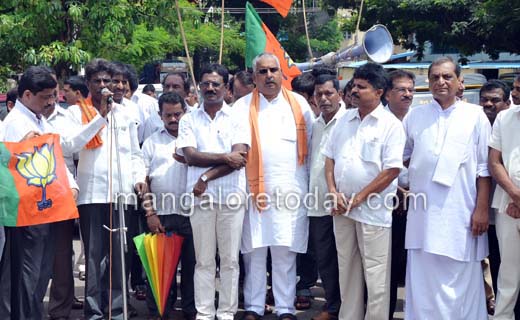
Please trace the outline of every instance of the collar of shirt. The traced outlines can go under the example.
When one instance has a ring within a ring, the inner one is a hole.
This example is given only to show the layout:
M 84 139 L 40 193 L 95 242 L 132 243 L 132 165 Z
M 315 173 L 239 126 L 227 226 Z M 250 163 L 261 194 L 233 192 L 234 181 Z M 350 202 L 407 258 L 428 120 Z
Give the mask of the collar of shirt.
M 36 114 L 23 104 L 20 100 L 16 100 L 15 107 L 16 108 L 22 113 L 29 117 L 31 119 L 36 123 L 41 124 L 42 115 L 40 114 L 38 115 Z
M 266 103 L 270 104 L 274 104 L 280 99 L 284 99 L 283 95 L 282 90 L 280 90 L 276 97 L 270 101 L 268 100 L 267 99 L 263 94 L 259 92 L 260 100 L 264 99 Z
M 461 102 L 461 100 L 457 99 L 456 98 L 455 103 L 448 107 L 449 108 L 443 109 L 441 106 L 434 98 L 432 101 L 433 107 L 437 110 L 439 114 L 443 114 L 447 116 L 451 114 L 456 108 Z
M 221 109 L 216 113 L 215 118 L 219 116 L 220 113 L 225 114 L 223 115 L 229 116 L 231 113 L 231 109 L 227 103 L 223 101 L 223 104 Z M 204 103 L 200 104 L 200 107 L 195 110 L 191 111 L 193 112 L 197 112 L 201 115 L 202 115 L 209 118 L 207 119 L 211 119 L 207 113 L 206 112 L 204 107 Z
M 58 114 L 63 115 L 65 115 L 66 111 L 65 110 L 67 109 L 65 109 L 58 104 L 55 104 L 55 107 L 53 112 L 47 119 L 48 121 L 52 121 Z
M 338 119 L 343 116 L 346 112 L 347 111 L 341 104 L 338 110 L 333 117 L 328 123 L 325 123 L 325 121 L 323 118 L 322 113 L 320 113 L 320 114 L 316 120 L 323 124 L 326 127 L 333 124 Z
M 376 119 L 380 119 L 382 115 L 385 111 L 383 105 L 380 103 L 374 110 L 367 115 Z M 348 121 L 351 121 L 356 118 L 361 119 L 360 114 L 359 116 L 359 111 L 356 107 L 356 109 L 350 109 L 353 111 L 348 113 L 344 116 L 346 116 Z
M 160 129 L 160 133 L 163 135 L 165 135 L 169 137 L 174 140 L 175 140 L 178 138 L 174 136 L 169 133 L 166 129 L 167 128 L 162 127 L 164 128 Z
M 520 106 L 513 106 L 512 108 L 512 112 L 519 113 L 520 113 Z

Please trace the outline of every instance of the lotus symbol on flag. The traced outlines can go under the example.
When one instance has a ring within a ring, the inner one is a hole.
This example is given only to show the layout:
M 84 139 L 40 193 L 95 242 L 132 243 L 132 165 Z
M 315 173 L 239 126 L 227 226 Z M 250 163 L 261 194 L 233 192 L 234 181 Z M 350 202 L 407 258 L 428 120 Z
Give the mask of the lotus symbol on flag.
M 37 202 L 38 210 L 40 211 L 52 207 L 52 199 L 46 199 L 46 187 L 56 179 L 55 169 L 56 171 L 56 162 L 54 152 L 54 145 L 49 146 L 48 144 L 44 144 L 39 150 L 35 145 L 33 153 L 25 152 L 17 155 L 18 161 L 16 165 L 16 168 L 20 175 L 27 180 L 27 184 L 42 188 L 42 200 Z

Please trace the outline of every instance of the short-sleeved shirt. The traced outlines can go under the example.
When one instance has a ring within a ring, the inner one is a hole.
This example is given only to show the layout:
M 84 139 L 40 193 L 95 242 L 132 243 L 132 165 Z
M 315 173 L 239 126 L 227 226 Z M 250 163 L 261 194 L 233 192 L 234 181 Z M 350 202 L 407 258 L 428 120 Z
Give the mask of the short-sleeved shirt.
M 146 169 L 146 173 L 149 178 L 151 192 L 155 194 L 156 198 L 156 210 L 158 215 L 173 214 L 179 214 L 182 210 L 181 202 L 186 189 L 187 169 L 187 165 L 177 161 L 172 157 L 175 151 L 177 138 L 169 134 L 164 128 L 156 132 L 146 139 L 142 148 L 144 161 Z
M 234 116 L 231 108 L 224 103 L 222 108 L 218 111 L 213 119 L 207 114 L 203 105 L 199 108 L 184 115 L 181 120 L 179 126 L 179 136 L 177 142 L 177 153 L 183 155 L 182 148 L 189 147 L 195 148 L 198 152 L 217 153 L 221 154 L 230 153 L 234 145 L 241 144 L 250 145 L 250 131 L 246 130 L 243 125 L 236 116 Z M 246 184 L 245 169 L 243 168 L 227 175 L 211 181 L 209 181 L 206 193 L 207 199 L 214 203 L 225 203 L 229 204 L 244 203 L 246 195 Z M 203 167 L 189 166 L 187 176 L 187 187 L 186 192 L 191 192 L 198 179 L 212 167 Z
M 348 198 L 352 197 L 363 189 L 377 177 L 383 170 L 403 167 L 403 153 L 405 142 L 405 136 L 403 127 L 400 121 L 380 104 L 380 105 L 362 120 L 357 109 L 351 109 L 339 120 L 331 133 L 326 147 L 323 154 L 334 161 L 334 174 L 337 190 L 342 193 Z M 377 195 L 373 195 L 361 205 L 351 210 L 348 217 L 359 222 L 384 227 L 391 227 L 392 221 L 392 203 L 397 187 L 397 178 L 387 188 Z
M 490 147 L 501 152 L 504 166 L 507 172 L 512 181 L 516 186 L 520 187 L 520 140 L 518 137 L 518 130 L 520 127 L 520 106 L 515 106 L 498 114 L 493 126 L 491 138 L 489 144 Z M 509 196 L 500 185 L 497 185 L 493 199 L 492 207 L 503 213 L 507 210 L 507 205 L 512 201 Z

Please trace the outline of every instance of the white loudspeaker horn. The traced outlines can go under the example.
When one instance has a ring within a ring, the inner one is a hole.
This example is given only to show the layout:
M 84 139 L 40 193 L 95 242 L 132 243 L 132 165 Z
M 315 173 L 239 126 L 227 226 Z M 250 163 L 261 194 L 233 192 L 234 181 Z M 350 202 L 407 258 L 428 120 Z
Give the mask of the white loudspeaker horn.
M 315 62 L 296 63 L 296 66 L 302 71 L 304 71 L 318 65 L 334 65 L 341 61 L 345 61 L 364 56 L 376 63 L 384 63 L 389 60 L 393 52 L 393 41 L 390 33 L 384 25 L 376 24 L 366 31 L 361 44 L 348 47 L 336 53 L 331 52 L 321 57 Z

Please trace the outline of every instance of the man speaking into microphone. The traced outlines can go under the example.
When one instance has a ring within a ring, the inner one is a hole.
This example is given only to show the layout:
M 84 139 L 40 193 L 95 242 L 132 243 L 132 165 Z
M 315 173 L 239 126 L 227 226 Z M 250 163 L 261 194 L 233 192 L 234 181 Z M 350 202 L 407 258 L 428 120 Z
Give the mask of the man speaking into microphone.
M 101 297 L 110 295 L 102 290 L 112 290 L 111 319 L 123 319 L 123 296 L 121 278 L 121 257 L 118 251 L 113 251 L 111 258 L 109 250 L 110 237 L 112 237 L 112 244 L 118 246 L 120 232 L 110 232 L 103 228 L 103 224 L 115 229 L 120 227 L 119 215 L 116 203 L 118 193 L 125 195 L 119 199 L 124 202 L 125 208 L 137 203 L 134 191 L 141 197 L 146 191 L 144 163 L 138 140 L 136 123 L 122 105 L 113 102 L 112 93 L 107 87 L 111 84 L 113 71 L 110 63 L 103 59 L 94 59 L 86 65 L 85 69 L 88 89 L 90 94 L 84 103 L 70 108 L 78 123 L 87 123 L 93 114 L 98 113 L 107 119 L 108 124 L 87 145 L 80 153 L 77 171 L 77 178 L 81 191 L 77 201 L 80 217 L 81 230 L 85 247 L 86 267 L 85 302 L 84 313 L 85 319 L 102 319 L 109 303 Z M 110 269 L 112 273 L 111 289 L 108 282 Z M 111 206 L 114 211 L 110 213 Z

